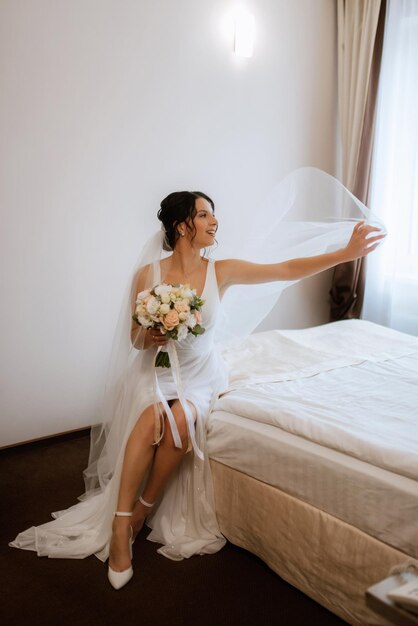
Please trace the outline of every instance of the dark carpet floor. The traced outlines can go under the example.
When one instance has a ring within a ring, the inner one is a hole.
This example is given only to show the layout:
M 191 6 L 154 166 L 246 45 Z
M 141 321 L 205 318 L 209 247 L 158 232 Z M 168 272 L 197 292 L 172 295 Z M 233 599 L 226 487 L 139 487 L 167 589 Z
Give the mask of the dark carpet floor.
M 77 434 L 0 451 L 1 524 L 0 567 L 1 586 L 0 623 L 4 626 L 96 625 L 137 626 L 227 626 L 231 625 L 342 626 L 344 622 L 283 581 L 257 557 L 228 543 L 223 550 L 214 555 L 198 556 L 179 562 L 170 561 L 156 553 L 157 545 L 146 540 L 148 529 L 144 528 L 134 545 L 134 578 L 119 592 L 112 589 L 107 580 L 107 566 L 93 556 L 83 560 L 38 558 L 34 552 L 15 549 L 6 545 L 22 530 L 51 520 L 50 512 L 68 508 L 83 491 L 82 471 L 87 464 L 89 436 Z

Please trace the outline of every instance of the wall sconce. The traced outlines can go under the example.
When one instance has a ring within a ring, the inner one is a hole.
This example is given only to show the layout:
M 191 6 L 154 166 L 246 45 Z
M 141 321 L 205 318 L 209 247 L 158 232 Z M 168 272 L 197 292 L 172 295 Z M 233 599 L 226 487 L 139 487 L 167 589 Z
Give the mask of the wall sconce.
M 237 11 L 234 17 L 235 26 L 234 33 L 234 51 L 236 55 L 248 58 L 253 57 L 254 39 L 254 31 L 255 24 L 254 15 L 242 9 Z

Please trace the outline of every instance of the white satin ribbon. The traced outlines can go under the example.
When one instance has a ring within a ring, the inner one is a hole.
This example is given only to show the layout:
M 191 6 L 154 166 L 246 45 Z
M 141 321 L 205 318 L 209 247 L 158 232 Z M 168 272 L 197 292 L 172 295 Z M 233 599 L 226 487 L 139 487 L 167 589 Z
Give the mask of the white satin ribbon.
M 159 385 L 157 374 L 155 372 L 155 388 L 156 394 L 159 400 L 163 405 L 165 411 L 170 424 L 172 434 L 175 446 L 176 447 L 182 449 L 182 444 L 175 419 L 170 407 L 163 394 Z M 162 440 L 163 432 L 158 441 L 153 442 L 157 444 Z
M 181 376 L 180 365 L 175 345 L 174 340 L 169 340 L 166 345 L 169 356 L 174 381 L 179 400 L 185 414 L 188 431 L 193 450 L 200 459 L 204 461 L 204 455 L 197 443 L 195 433 L 195 424 L 193 415 L 189 405 L 184 395 L 184 391 Z M 175 445 L 178 449 L 182 447 L 181 440 L 175 419 L 170 407 L 165 399 L 158 382 L 157 372 L 155 373 L 156 383 L 156 392 L 158 397 L 162 403 L 169 421 Z

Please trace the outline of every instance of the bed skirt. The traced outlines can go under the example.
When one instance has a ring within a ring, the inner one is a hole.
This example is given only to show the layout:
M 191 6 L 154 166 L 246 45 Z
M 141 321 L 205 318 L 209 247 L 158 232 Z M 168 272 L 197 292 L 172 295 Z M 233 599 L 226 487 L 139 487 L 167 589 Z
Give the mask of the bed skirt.
M 350 624 L 361 626 L 390 626 L 388 622 L 366 607 L 365 594 L 367 588 L 388 576 L 391 568 L 412 561 L 411 557 L 370 536 L 350 525 L 265 483 L 215 461 L 211 460 L 216 510 L 221 531 L 230 542 L 257 555 L 283 579 Z

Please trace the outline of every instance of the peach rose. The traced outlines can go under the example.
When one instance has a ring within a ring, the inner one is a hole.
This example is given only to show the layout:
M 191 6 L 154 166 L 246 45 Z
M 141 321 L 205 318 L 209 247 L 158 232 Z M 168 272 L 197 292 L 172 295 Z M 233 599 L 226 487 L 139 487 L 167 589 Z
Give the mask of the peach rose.
M 166 329 L 166 330 L 170 331 L 174 329 L 179 323 L 179 317 L 177 311 L 173 310 L 169 310 L 171 311 L 163 318 L 163 324 Z
M 175 310 L 179 313 L 185 313 L 189 312 L 190 308 L 188 304 L 184 302 L 176 302 L 174 305 Z

